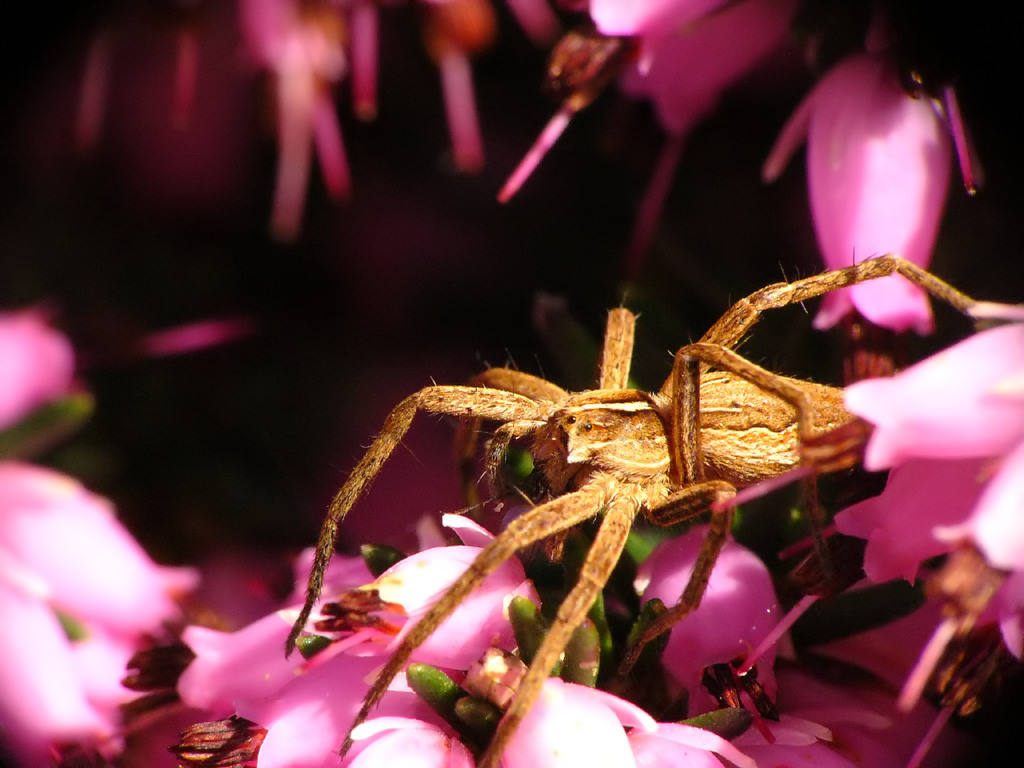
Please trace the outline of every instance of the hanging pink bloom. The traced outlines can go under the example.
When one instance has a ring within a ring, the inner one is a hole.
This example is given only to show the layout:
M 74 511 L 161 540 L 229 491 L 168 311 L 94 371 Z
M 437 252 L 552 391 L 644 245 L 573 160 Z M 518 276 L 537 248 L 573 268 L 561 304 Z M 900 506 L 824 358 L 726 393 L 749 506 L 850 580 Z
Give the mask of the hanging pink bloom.
M 296 0 L 244 0 L 240 7 L 243 35 L 255 60 L 271 72 L 275 78 L 278 127 L 279 161 L 271 221 L 272 232 L 282 240 L 293 240 L 300 230 L 313 147 L 317 152 L 325 184 L 334 198 L 345 198 L 350 190 L 350 178 L 331 90 L 346 72 L 347 65 L 343 42 L 343 21 L 337 8 L 327 3 L 304 4 Z
M 241 699 L 236 704 L 237 715 L 256 723 L 267 732 L 258 753 L 257 768 L 336 768 L 339 764 L 338 753 L 373 678 L 373 672 L 382 664 L 379 657 L 362 657 L 336 653 L 322 659 L 317 656 L 306 672 L 295 676 L 273 695 Z M 386 694 L 378 713 L 414 718 L 432 717 L 428 707 L 412 693 Z
M 646 251 L 689 133 L 695 126 L 716 108 L 722 93 L 787 39 L 795 3 L 791 0 L 745 0 L 670 31 L 666 27 L 656 45 L 647 42 L 646 53 L 625 72 L 620 84 L 626 93 L 650 98 L 662 125 L 669 135 L 656 164 L 654 173 L 640 206 L 626 262 L 635 270 Z M 635 18 L 636 34 L 643 35 L 648 23 Z M 644 8 L 645 4 L 630 5 L 631 10 Z
M 91 493 L 72 479 L 51 470 L 13 462 L 0 462 L 0 616 L 0 718 L 3 743 L 28 765 L 48 763 L 48 753 L 58 744 L 84 743 L 108 752 L 118 747 L 119 706 L 134 696 L 119 684 L 127 662 L 146 634 L 159 632 L 163 623 L 179 617 L 173 598 L 194 587 L 195 574 L 188 570 L 157 567 L 117 521 L 109 502 Z
M 703 669 L 712 664 L 742 659 L 768 635 L 779 619 L 780 612 L 768 570 L 755 554 L 730 540 L 725 546 L 710 577 L 705 594 L 698 608 L 683 621 L 673 627 L 662 662 L 691 694 L 691 711 L 698 713 L 697 692 L 703 690 L 700 684 Z M 644 601 L 659 597 L 668 607 L 677 603 L 688 581 L 707 530 L 707 526 L 698 526 L 682 535 L 662 542 L 642 564 L 638 573 L 638 583 L 648 582 L 643 592 Z M 758 678 L 771 696 L 774 692 L 772 669 L 775 652 L 771 648 L 760 661 Z M 714 708 L 716 703 L 708 699 L 708 708 Z
M 664 128 L 675 137 L 683 135 L 715 108 L 722 92 L 744 74 L 786 38 L 795 4 L 792 0 L 745 0 L 679 28 L 666 28 L 662 44 L 652 51 L 649 60 L 642 59 L 628 70 L 622 84 L 627 92 L 650 97 Z M 643 34 L 641 25 L 632 34 Z M 639 8 L 645 5 L 638 3 L 633 6 Z
M 0 430 L 17 421 L 35 408 L 69 393 L 72 387 L 75 364 L 74 352 L 68 339 L 50 326 L 45 313 L 37 308 L 20 311 L 0 313 L 0 395 Z
M 649 2 L 636 2 L 632 0 L 591 0 L 589 7 L 591 17 L 602 34 L 614 36 L 635 36 L 641 38 L 643 47 L 642 58 L 648 58 L 660 45 L 667 38 L 677 34 L 686 27 L 726 4 L 726 0 L 653 0 Z
M 765 164 L 763 174 L 767 181 L 774 180 L 805 135 L 808 142 L 808 183 L 816 235 L 827 268 L 840 268 L 884 253 L 896 253 L 921 266 L 928 267 L 949 180 L 951 152 L 950 140 L 938 107 L 926 98 L 915 99 L 902 90 L 894 63 L 882 54 L 862 54 L 848 58 L 830 70 L 790 118 Z M 899 331 L 911 328 L 924 333 L 932 328 L 931 312 L 924 294 L 901 277 L 893 276 L 827 294 L 815 323 L 820 328 L 831 327 L 854 308 L 873 323 Z
M 967 519 L 955 525 L 952 520 L 935 530 L 936 536 L 947 542 L 968 537 L 980 548 L 992 566 L 1009 570 L 1024 569 L 1024 526 L 1019 511 L 1024 492 L 1024 391 L 1019 382 L 1024 368 L 1024 325 L 1012 324 L 983 331 L 889 378 L 863 381 L 846 388 L 845 407 L 876 426 L 865 452 L 865 466 L 873 470 L 901 464 L 912 458 L 973 458 L 990 459 L 979 479 L 990 479 L 985 488 L 973 488 L 979 495 Z M 969 498 L 970 486 L 961 490 L 961 498 Z
M 868 540 L 864 560 L 864 573 L 877 583 L 900 577 L 913 582 L 922 561 L 949 551 L 949 544 L 938 536 L 939 527 L 963 522 L 975 505 L 989 473 L 986 469 L 990 461 L 983 459 L 911 459 L 893 469 L 882 494 L 855 504 L 836 515 L 835 524 L 840 532 Z

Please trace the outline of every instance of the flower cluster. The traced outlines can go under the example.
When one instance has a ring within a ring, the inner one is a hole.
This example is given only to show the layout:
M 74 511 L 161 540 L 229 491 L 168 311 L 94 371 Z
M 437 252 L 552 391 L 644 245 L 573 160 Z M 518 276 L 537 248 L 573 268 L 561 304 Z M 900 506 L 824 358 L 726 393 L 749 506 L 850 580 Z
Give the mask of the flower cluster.
M 0 314 L 0 356 L 4 361 L 0 394 L 0 568 L 0 614 L 4 616 L 0 633 L 0 753 L 26 766 L 53 765 L 63 751 L 71 760 L 78 751 L 112 756 L 120 750 L 124 736 L 120 708 L 135 696 L 120 683 L 128 662 L 139 648 L 164 634 L 164 625 L 181 619 L 175 599 L 192 589 L 198 580 L 195 571 L 157 566 L 116 518 L 111 503 L 62 473 L 13 458 L 39 450 L 61 425 L 60 402 L 74 391 L 74 355 L 69 341 L 47 323 L 41 311 Z

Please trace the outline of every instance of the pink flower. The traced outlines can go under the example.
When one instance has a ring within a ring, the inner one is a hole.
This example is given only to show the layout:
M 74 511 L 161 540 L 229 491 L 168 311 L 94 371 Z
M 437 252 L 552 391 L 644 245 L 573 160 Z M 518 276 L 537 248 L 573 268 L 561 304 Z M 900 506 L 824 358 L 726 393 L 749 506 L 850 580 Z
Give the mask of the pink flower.
M 967 518 L 960 522 L 950 521 L 935 531 L 936 536 L 948 542 L 968 537 L 978 546 L 992 566 L 1009 570 L 1024 570 L 1024 526 L 1019 511 L 1024 494 L 1024 389 L 1019 385 L 1024 367 L 1024 324 L 1011 324 L 982 332 L 890 378 L 861 381 L 847 388 L 844 401 L 848 410 L 876 425 L 865 452 L 865 467 L 875 470 L 908 462 L 910 458 L 991 459 L 990 482 L 981 490 L 976 479 L 967 478 L 958 495 L 961 501 L 981 491 Z
M 805 134 L 808 141 L 808 182 L 816 234 L 827 267 L 837 268 L 885 253 L 896 253 L 923 267 L 928 265 L 945 199 L 950 167 L 950 140 L 937 107 L 928 98 L 914 99 L 901 89 L 894 63 L 885 55 L 863 54 L 848 58 L 827 73 L 788 121 L 764 166 L 763 176 L 769 181 L 777 177 Z M 820 328 L 831 327 L 854 308 L 872 323 L 900 331 L 911 327 L 922 333 L 932 329 L 931 312 L 923 292 L 896 275 L 827 294 L 815 323 Z
M 300 229 L 312 152 L 316 148 L 325 184 L 334 198 L 344 198 L 350 191 L 349 172 L 341 137 L 340 127 L 331 96 L 331 89 L 345 73 L 347 66 L 343 43 L 343 22 L 336 8 L 326 3 L 303 4 L 295 0 L 244 0 L 240 7 L 243 34 L 253 57 L 274 75 L 277 108 L 279 160 L 271 223 L 272 232 L 282 240 L 294 240 Z
M 625 768 L 635 765 L 630 743 L 623 726 L 630 726 L 643 731 L 655 730 L 657 724 L 645 711 L 609 693 L 549 677 L 545 682 L 537 701 L 523 720 L 508 745 L 502 758 L 505 768 L 533 768 L 540 765 L 546 768 L 573 768 L 577 766 L 614 766 Z
M 194 586 L 195 574 L 188 570 L 157 567 L 115 519 L 109 502 L 91 493 L 72 479 L 50 470 L 13 462 L 0 462 L 0 612 L 5 617 L 0 628 L 0 722 L 5 723 L 4 740 L 28 764 L 41 764 L 54 745 L 83 742 L 107 751 L 117 746 L 116 736 L 120 721 L 119 706 L 134 695 L 119 685 L 127 662 L 146 634 L 158 632 L 164 622 L 177 618 L 179 612 L 172 598 Z
M 539 605 L 539 600 L 518 559 L 512 558 L 495 570 L 413 654 L 413 660 L 443 667 L 467 669 L 490 647 L 515 648 L 513 632 L 504 611 L 512 596 L 524 596 Z M 408 618 L 401 631 L 389 642 L 389 648 L 397 646 L 419 618 L 436 602 L 479 555 L 483 546 L 443 546 L 429 549 L 409 556 L 390 568 L 369 586 L 375 587 L 383 601 L 402 605 Z M 444 524 L 455 529 L 462 538 L 483 545 L 493 538 L 490 533 L 467 519 L 457 515 L 444 515 Z
M 379 657 L 360 657 L 342 653 L 334 653 L 325 658 L 316 657 L 304 674 L 297 674 L 273 695 L 241 699 L 237 702 L 236 711 L 238 715 L 256 723 L 267 731 L 258 755 L 257 768 L 336 768 L 339 763 L 338 753 L 373 678 L 373 672 L 382 664 Z M 411 692 L 388 693 L 377 711 L 399 716 L 417 718 L 431 717 L 428 707 Z
M 733 765 L 739 768 L 755 768 L 756 763 L 730 742 L 710 731 L 678 723 L 659 723 L 654 730 L 636 729 L 628 736 L 637 768 L 671 768 L 684 765 L 688 768 L 719 768 L 723 765 Z
M 755 554 L 731 540 L 725 546 L 710 577 L 705 594 L 698 608 L 673 628 L 662 661 L 672 674 L 690 691 L 692 712 L 698 713 L 697 692 L 703 690 L 700 683 L 703 669 L 711 664 L 724 663 L 743 658 L 767 636 L 778 621 L 780 612 L 768 570 Z M 638 583 L 650 580 L 643 592 L 644 600 L 659 598 L 669 607 L 677 603 L 689 579 L 696 558 L 707 531 L 707 526 L 698 526 L 682 535 L 662 542 L 642 564 L 638 573 Z M 772 669 L 774 654 L 774 648 L 761 659 L 758 678 L 771 696 L 774 692 Z M 716 707 L 712 699 L 704 709 Z
M 289 613 L 276 611 L 235 632 L 224 632 L 200 626 L 189 626 L 183 632 L 182 639 L 196 655 L 178 680 L 178 692 L 184 704 L 209 711 L 213 717 L 223 717 L 232 712 L 237 701 L 272 697 L 288 682 L 301 673 L 304 662 L 300 654 L 292 654 L 287 660 L 283 652 L 284 642 L 290 628 Z M 371 577 L 361 557 L 338 557 L 333 559 L 325 576 L 325 590 L 328 594 L 354 588 L 369 581 Z M 296 575 L 308 573 L 314 551 L 310 548 L 295 562 Z M 295 604 L 301 603 L 302 597 L 300 593 L 292 599 Z
M 72 387 L 75 362 L 72 346 L 66 337 L 51 327 L 44 312 L 35 308 L 21 311 L 0 313 L 0 381 L 0 430 L 19 420 L 35 408 L 69 393 Z
M 726 4 L 726 0 L 652 0 L 648 2 L 636 2 L 632 0 L 591 0 L 589 8 L 591 16 L 601 34 L 613 36 L 636 36 L 641 38 L 644 49 L 643 58 L 647 58 L 665 39 L 677 34 L 683 29 Z
M 352 733 L 355 746 L 350 757 L 345 764 L 347 768 L 375 768 L 388 765 L 399 765 L 410 768 L 473 768 L 472 755 L 466 747 L 439 726 L 421 720 L 399 717 L 378 717 L 361 724 Z
M 661 123 L 669 135 L 641 204 L 627 259 L 635 269 L 646 250 L 667 194 L 687 136 L 693 127 L 716 108 L 722 93 L 786 40 L 795 3 L 790 0 L 746 0 L 684 25 L 659 27 L 646 18 L 616 18 L 609 28 L 630 27 L 629 34 L 648 35 L 655 29 L 662 29 L 655 42 L 648 41 L 639 61 L 628 69 L 621 80 L 622 89 L 635 96 L 646 96 L 651 99 Z M 628 6 L 629 16 L 651 4 L 634 3 Z M 592 5 L 595 20 L 612 15 L 606 2 L 601 17 Z
M 939 527 L 962 523 L 977 501 L 987 475 L 985 471 L 987 461 L 974 459 L 911 459 L 893 469 L 882 494 L 855 504 L 836 515 L 835 524 L 840 532 L 868 540 L 863 566 L 866 576 L 877 583 L 900 577 L 913 583 L 922 560 L 949 552 L 949 543 L 937 535 Z

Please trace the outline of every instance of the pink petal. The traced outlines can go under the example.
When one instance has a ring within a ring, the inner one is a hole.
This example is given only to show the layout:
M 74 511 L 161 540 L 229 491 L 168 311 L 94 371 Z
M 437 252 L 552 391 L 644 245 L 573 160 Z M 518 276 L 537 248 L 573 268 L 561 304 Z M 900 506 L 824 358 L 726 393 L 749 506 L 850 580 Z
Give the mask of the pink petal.
M 710 731 L 678 723 L 659 723 L 656 730 L 648 732 L 632 732 L 629 739 L 638 768 L 657 768 L 684 765 L 688 768 L 720 768 L 724 764 L 715 755 L 720 755 L 738 768 L 756 768 L 756 763 L 730 742 Z
M 459 741 L 432 724 L 408 718 L 389 717 L 373 719 L 362 724 L 357 730 L 359 740 L 372 739 L 349 764 L 347 768 L 370 768 L 393 765 L 411 768 L 472 768 L 473 760 L 469 750 Z
M 607 35 L 651 36 L 659 39 L 671 35 L 687 24 L 706 15 L 724 4 L 726 0 L 650 0 L 644 3 L 633 0 L 590 0 L 590 14 L 600 32 Z
M 808 132 L 808 172 L 811 201 L 817 236 L 827 267 L 836 268 L 883 253 L 897 253 L 922 267 L 929 263 L 948 184 L 951 152 L 947 129 L 929 100 L 912 98 L 901 89 L 893 66 L 883 57 L 866 54 L 849 58 L 832 69 L 815 90 Z M 931 329 L 931 314 L 923 293 L 896 276 L 848 288 L 849 295 L 828 294 L 819 327 L 838 318 L 841 306 L 848 300 L 870 321 L 900 331 L 912 326 L 921 333 Z
M 974 506 L 987 478 L 987 461 L 975 459 L 954 460 L 916 459 L 894 467 L 882 495 L 855 504 L 836 515 L 835 523 L 839 531 L 868 540 L 864 562 L 865 575 L 877 582 L 898 578 L 913 581 L 922 560 L 947 552 L 950 548 L 948 541 L 936 535 L 935 528 L 964 521 Z
M 969 519 L 960 525 L 941 528 L 936 531 L 936 536 L 944 541 L 953 542 L 967 537 L 980 549 L 989 564 L 996 568 L 1024 572 L 1024 464 L 1024 442 L 1022 442 L 1005 457 L 997 473 L 984 489 Z
M 747 0 L 705 18 L 671 36 L 656 52 L 641 88 L 649 92 L 663 125 L 671 134 L 685 133 L 715 107 L 722 92 L 786 39 L 794 4 L 789 0 Z
M 109 501 L 89 492 L 75 480 L 51 470 L 14 462 L 1 462 L 0 467 L 0 545 L 47 582 L 54 602 L 79 620 L 98 622 L 112 630 L 130 634 L 158 629 L 167 620 L 179 614 L 172 596 L 194 588 L 198 575 L 191 570 L 158 567 L 117 520 Z
M 0 313 L 0 380 L 0 429 L 12 424 L 37 407 L 69 393 L 71 389 L 75 365 L 74 352 L 68 339 L 50 326 L 44 312 L 31 309 L 19 312 Z
M 626 734 L 616 715 L 601 698 L 593 696 L 594 690 L 562 681 L 556 678 L 549 678 L 545 682 L 537 701 L 523 720 L 506 749 L 503 758 L 504 768 L 535 768 L 542 765 L 546 768 L 576 768 L 580 766 L 605 766 L 619 768 L 629 768 L 635 764 Z
M 669 670 L 685 687 L 699 688 L 701 672 L 706 666 L 743 656 L 766 636 L 779 620 L 779 609 L 767 568 L 754 553 L 731 541 L 726 544 L 712 573 L 703 599 L 695 611 L 672 629 L 664 661 Z M 637 579 L 650 578 L 650 583 L 643 592 L 644 600 L 659 598 L 669 607 L 677 603 L 688 581 L 707 530 L 705 525 L 661 543 L 642 565 Z M 770 673 L 774 652 L 768 653 L 759 678 L 771 692 L 774 682 Z
M 1024 439 L 1024 409 L 1017 398 L 999 395 L 1001 382 L 1024 370 L 1024 325 L 1007 325 L 979 333 L 887 379 L 876 379 L 859 382 L 845 388 L 846 409 L 874 424 L 876 428 L 868 444 L 864 464 L 870 470 L 886 468 L 912 457 L 959 458 L 1000 455 L 1012 449 Z
M 197 626 L 189 626 L 183 631 L 182 639 L 197 655 L 179 678 L 178 693 L 185 704 L 217 713 L 231 711 L 235 701 L 245 698 L 256 698 L 274 695 L 288 682 L 293 679 L 304 662 L 299 653 L 285 659 L 282 648 L 290 626 L 276 614 L 270 614 L 240 630 L 228 633 Z
M 503 610 L 512 595 L 523 595 L 539 603 L 531 584 L 527 581 L 520 560 L 512 558 L 496 569 L 414 653 L 414 660 L 446 667 L 467 668 L 489 647 L 514 648 L 514 635 Z M 481 550 L 476 547 L 457 546 L 436 548 L 412 555 L 389 569 L 373 583 L 384 601 L 402 604 L 409 618 L 391 645 L 399 643 L 422 615 L 433 605 L 478 556 Z
M 88 698 L 65 631 L 50 608 L 0 580 L 0 613 L 4 618 L 0 626 L 0 720 L 3 724 L 4 740 L 22 752 L 27 763 L 45 764 L 44 752 L 52 742 L 59 740 L 75 741 L 111 733 L 115 724 L 106 720 Z
M 337 654 L 321 663 L 313 663 L 306 672 L 295 676 L 274 696 L 246 698 L 237 701 L 236 713 L 269 729 L 259 753 L 259 768 L 337 768 L 340 762 L 338 753 L 369 685 L 368 681 L 381 663 L 377 657 L 359 657 Z

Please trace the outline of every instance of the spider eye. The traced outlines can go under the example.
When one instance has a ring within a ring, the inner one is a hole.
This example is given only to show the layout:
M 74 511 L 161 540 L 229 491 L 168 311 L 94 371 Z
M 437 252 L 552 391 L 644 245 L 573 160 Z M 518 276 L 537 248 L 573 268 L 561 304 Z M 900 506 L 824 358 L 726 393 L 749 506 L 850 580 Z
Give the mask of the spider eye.
M 593 426 L 592 423 L 588 422 L 584 424 L 584 427 L 585 431 L 591 431 Z
M 573 415 L 569 415 L 567 418 L 567 423 L 571 425 L 576 423 L 577 419 L 577 417 Z

